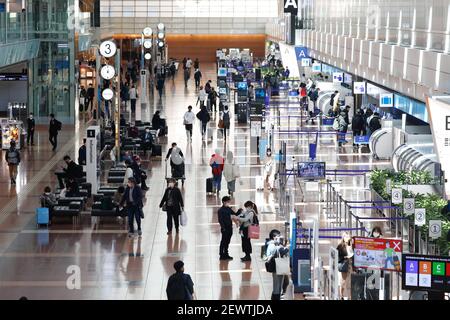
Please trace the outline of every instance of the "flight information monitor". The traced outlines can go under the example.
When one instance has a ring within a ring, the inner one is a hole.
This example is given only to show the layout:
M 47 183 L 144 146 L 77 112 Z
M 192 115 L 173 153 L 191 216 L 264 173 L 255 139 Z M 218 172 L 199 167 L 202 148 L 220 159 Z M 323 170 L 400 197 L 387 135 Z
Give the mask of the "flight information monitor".
M 404 254 L 402 257 L 402 267 L 403 271 L 402 276 L 402 289 L 407 290 L 450 292 L 450 256 L 435 256 L 411 254 Z

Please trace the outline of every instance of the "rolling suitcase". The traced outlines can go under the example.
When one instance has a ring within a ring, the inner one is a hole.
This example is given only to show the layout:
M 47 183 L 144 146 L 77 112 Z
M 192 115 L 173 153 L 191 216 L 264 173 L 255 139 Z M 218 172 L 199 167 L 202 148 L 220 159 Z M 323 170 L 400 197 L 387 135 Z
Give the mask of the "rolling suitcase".
M 49 208 L 45 208 L 40 207 L 42 208 L 36 208 L 36 216 L 37 224 L 38 228 L 40 225 L 49 225 Z
M 156 145 L 156 144 L 152 146 L 152 156 L 162 156 L 162 149 L 161 145 Z
M 207 178 L 206 181 L 206 193 L 213 193 L 213 178 Z
M 260 191 L 263 190 L 264 190 L 264 180 L 263 176 L 256 176 L 255 179 L 255 186 L 256 190 Z

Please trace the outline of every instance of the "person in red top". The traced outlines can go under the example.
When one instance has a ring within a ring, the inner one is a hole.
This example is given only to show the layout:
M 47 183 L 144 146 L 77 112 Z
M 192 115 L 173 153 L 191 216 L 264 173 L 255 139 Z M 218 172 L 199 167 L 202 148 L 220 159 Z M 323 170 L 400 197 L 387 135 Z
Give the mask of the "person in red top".
M 222 173 L 224 169 L 224 159 L 220 154 L 220 150 L 216 149 L 214 154 L 212 156 L 209 163 L 212 169 L 213 179 L 213 185 L 217 194 L 217 196 L 219 196 L 221 187 Z

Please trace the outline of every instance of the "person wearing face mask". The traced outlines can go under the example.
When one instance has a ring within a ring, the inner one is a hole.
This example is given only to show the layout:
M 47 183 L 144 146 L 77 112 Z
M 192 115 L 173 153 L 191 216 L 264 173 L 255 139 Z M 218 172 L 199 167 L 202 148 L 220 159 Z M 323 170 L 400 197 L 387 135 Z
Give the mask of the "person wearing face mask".
M 139 238 L 142 234 L 141 227 L 141 211 L 143 206 L 142 199 L 143 198 L 141 189 L 136 183 L 135 179 L 132 177 L 128 179 L 127 186 L 123 195 L 120 203 L 120 207 L 126 207 L 128 216 L 129 230 L 129 238 L 134 237 L 134 220 L 136 220 L 137 225 Z
M 372 230 L 371 235 L 372 238 L 381 238 L 382 236 L 382 231 L 380 227 L 379 226 L 375 226 Z
M 350 236 L 347 232 L 343 232 L 341 241 L 337 247 L 338 253 L 338 270 L 341 274 L 340 295 L 342 300 L 344 300 L 351 280 L 352 264 L 353 250 L 352 245 L 352 241 Z
M 150 127 L 148 127 L 145 129 L 145 133 L 141 136 L 144 153 L 145 156 L 146 154 L 146 152 L 149 151 L 151 155 L 151 150 L 153 146 L 153 137 L 150 131 Z
M 269 147 L 266 152 L 266 157 L 264 161 L 264 172 L 265 182 L 268 186 L 268 190 L 273 191 L 274 177 L 274 172 L 275 162 L 273 158 L 271 149 Z
M 58 204 L 57 203 L 56 196 L 51 192 L 51 188 L 48 186 L 46 186 L 44 190 L 44 192 L 40 197 L 40 199 L 41 207 L 50 209 L 49 210 L 49 221 L 51 222 L 52 219 L 53 207 Z
M 30 114 L 27 120 L 27 145 L 29 145 L 31 140 L 31 144 L 33 147 L 34 143 L 34 139 L 35 125 L 35 120 L 32 112 Z
M 270 240 L 267 244 L 267 261 L 273 257 L 277 258 L 280 257 L 284 257 L 289 254 L 289 249 L 283 246 L 283 242 L 281 236 L 281 232 L 275 229 L 270 232 L 269 237 Z M 280 300 L 283 290 L 283 285 L 285 277 L 284 275 L 277 275 L 276 272 L 272 272 L 273 283 L 273 287 L 271 300 Z
M 184 204 L 182 195 L 180 190 L 176 186 L 176 180 L 171 177 L 168 181 L 168 187 L 165 191 L 164 195 L 160 203 L 159 207 L 163 209 L 163 211 L 167 211 L 167 228 L 168 230 L 167 235 L 171 235 L 173 226 L 172 219 L 174 223 L 177 235 L 179 232 L 179 223 L 181 212 L 184 211 Z
M 257 211 L 256 207 L 252 201 L 247 201 L 244 205 L 245 209 L 240 211 L 239 215 L 235 218 L 232 219 L 239 224 L 240 232 L 242 244 L 242 250 L 246 255 L 240 260 L 243 262 L 251 261 L 251 257 L 252 249 L 251 241 L 248 234 L 248 230 L 249 226 L 257 221 Z
M 226 159 L 226 162 L 224 166 L 223 175 L 225 179 L 227 182 L 228 193 L 232 198 L 236 188 L 236 179 L 240 177 L 240 173 L 239 166 L 235 164 L 233 153 L 232 151 L 228 151 Z

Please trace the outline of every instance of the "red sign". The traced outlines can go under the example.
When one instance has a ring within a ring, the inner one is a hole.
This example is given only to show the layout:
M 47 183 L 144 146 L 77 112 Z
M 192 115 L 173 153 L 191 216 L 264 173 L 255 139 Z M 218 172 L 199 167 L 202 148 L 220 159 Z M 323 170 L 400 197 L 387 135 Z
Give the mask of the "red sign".
M 353 240 L 354 254 L 354 258 L 353 260 L 355 268 L 365 268 L 386 270 L 393 271 L 401 271 L 402 240 L 397 239 L 375 238 L 354 237 Z

